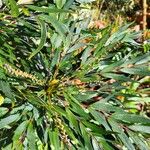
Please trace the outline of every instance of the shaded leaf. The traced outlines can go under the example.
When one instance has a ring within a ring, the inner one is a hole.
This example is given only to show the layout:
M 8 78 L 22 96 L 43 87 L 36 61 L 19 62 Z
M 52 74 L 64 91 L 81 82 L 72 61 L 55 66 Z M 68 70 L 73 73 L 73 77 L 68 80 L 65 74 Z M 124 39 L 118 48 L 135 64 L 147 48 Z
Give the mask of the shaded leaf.
M 0 81 L 0 89 L 8 98 L 12 99 L 13 97 L 13 92 L 12 94 L 11 89 L 9 83 L 4 81 Z
M 0 117 L 4 116 L 9 110 L 9 109 L 4 107 L 0 107 Z
M 20 118 L 20 114 L 16 114 L 14 115 L 10 115 L 7 117 L 0 120 L 0 129 L 4 128 L 5 126 L 9 125 L 14 122 L 18 121 Z
M 29 148 L 32 150 L 37 150 L 36 141 L 36 137 L 34 128 L 32 122 L 30 122 L 28 126 L 27 133 L 27 137 L 29 144 Z
M 29 59 L 30 59 L 35 56 L 39 51 L 40 53 L 40 51 L 44 46 L 44 45 L 46 42 L 46 32 L 47 34 L 46 25 L 47 24 L 43 23 L 45 22 L 39 19 L 37 20 L 40 22 L 41 26 L 41 35 L 40 44 L 39 44 L 37 49 L 32 52 L 29 57 Z

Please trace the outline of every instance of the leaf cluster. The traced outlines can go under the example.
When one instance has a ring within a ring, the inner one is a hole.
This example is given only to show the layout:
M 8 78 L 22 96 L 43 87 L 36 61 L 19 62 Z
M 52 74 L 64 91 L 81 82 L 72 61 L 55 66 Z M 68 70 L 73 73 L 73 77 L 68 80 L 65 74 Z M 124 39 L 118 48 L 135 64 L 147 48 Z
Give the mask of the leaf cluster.
M 149 66 L 150 62 L 150 56 L 148 51 L 143 54 L 140 50 L 143 47 L 135 41 L 140 34 L 133 32 L 130 28 L 131 24 L 124 25 L 114 32 L 112 24 L 103 29 L 88 29 L 88 25 L 90 18 L 81 19 L 81 20 L 76 19 L 74 11 L 79 9 L 75 1 L 71 0 L 65 1 L 57 0 L 53 3 L 48 3 L 45 1 L 37 2 L 33 5 L 19 5 L 13 0 L 5 1 L 6 7 L 3 8 L 3 13 L 0 13 L 0 42 L 1 46 L 0 51 L 0 93 L 2 102 L 0 102 L 0 147 L 3 149 L 16 149 L 20 150 L 24 149 L 39 150 L 79 149 L 95 150 L 100 149 L 109 150 L 113 150 L 125 148 L 131 150 L 139 149 L 144 150 L 149 150 L 148 139 L 150 132 L 150 122 L 148 109 L 150 100 L 149 93 L 149 84 L 150 80 L 149 75 L 150 70 Z

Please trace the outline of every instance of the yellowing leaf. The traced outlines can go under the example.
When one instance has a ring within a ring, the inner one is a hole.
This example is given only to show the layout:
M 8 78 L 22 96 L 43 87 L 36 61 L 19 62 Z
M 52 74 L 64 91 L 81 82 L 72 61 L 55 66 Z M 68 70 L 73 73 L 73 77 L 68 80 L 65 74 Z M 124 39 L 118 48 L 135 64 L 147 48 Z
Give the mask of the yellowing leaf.
M 23 13 L 27 16 L 31 15 L 30 14 L 30 12 L 28 11 L 29 10 L 23 7 L 22 10 Z
M 35 0 L 20 0 L 16 3 L 20 5 L 33 4 L 33 1 Z
M 0 107 L 2 105 L 4 101 L 4 97 L 0 95 Z

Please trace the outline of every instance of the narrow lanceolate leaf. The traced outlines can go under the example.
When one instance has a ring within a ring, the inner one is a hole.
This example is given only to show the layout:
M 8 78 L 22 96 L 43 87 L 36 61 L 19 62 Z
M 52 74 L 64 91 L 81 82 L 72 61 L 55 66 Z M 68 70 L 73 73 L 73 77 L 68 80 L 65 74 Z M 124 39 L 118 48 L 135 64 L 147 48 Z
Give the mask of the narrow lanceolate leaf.
M 91 47 L 87 47 L 84 51 L 81 57 L 82 63 L 81 61 L 82 66 L 84 63 L 85 65 L 88 58 L 89 56 L 90 58 L 92 47 L 90 46 Z
M 78 43 L 76 44 L 69 49 L 68 49 L 67 53 L 70 53 L 76 50 L 81 49 L 88 44 L 86 43 Z
M 114 71 L 116 68 L 121 66 L 125 61 L 125 59 L 118 61 L 111 64 L 110 64 L 104 68 L 101 72 L 103 73 L 110 72 Z
M 113 118 L 122 122 L 123 120 L 123 122 L 134 123 L 146 124 L 150 124 L 150 119 L 148 118 L 146 118 L 142 116 L 131 114 L 123 113 L 125 114 L 121 113 L 120 114 L 118 113 L 114 113 L 112 116 Z
M 68 109 L 66 109 L 67 113 L 67 115 L 70 125 L 71 126 L 77 130 L 78 131 L 79 131 L 79 127 L 77 119 L 75 115 Z
M 49 130 L 48 132 L 50 140 L 50 143 L 51 149 L 56 149 L 56 150 L 60 148 L 60 142 L 59 137 L 59 133 L 58 129 L 53 130 L 55 131 L 51 131 Z
M 107 46 L 113 43 L 123 40 L 128 32 L 127 33 L 127 28 L 132 25 L 130 24 L 132 23 L 128 24 L 127 24 L 118 29 L 118 31 L 114 33 L 110 36 L 105 44 L 105 46 Z
M 135 150 L 135 149 L 132 142 L 131 141 L 128 136 L 124 133 L 122 128 L 121 128 L 120 124 L 117 123 L 114 119 L 110 118 L 109 117 L 108 122 L 109 122 L 111 126 L 113 131 L 116 132 L 117 132 L 119 133 L 115 136 L 118 136 L 128 150 Z
M 1 129 L 10 124 L 14 122 L 19 120 L 20 118 L 20 114 L 14 114 L 16 115 L 11 115 L 5 118 L 0 120 L 0 129 Z
M 133 68 L 125 68 L 121 69 L 122 72 L 132 74 L 144 76 L 149 76 L 150 72 L 149 68 L 143 65 L 137 67 L 136 66 Z
M 120 108 L 107 103 L 103 103 L 99 101 L 97 102 L 96 102 L 89 107 L 92 108 L 96 110 L 109 112 L 113 112 L 118 111 L 122 112 L 122 109 Z
M 92 150 L 93 148 L 91 141 L 90 136 L 87 131 L 84 125 L 80 123 L 80 128 L 83 138 L 84 136 L 85 149 L 87 149 Z
M 62 52 L 58 49 L 56 50 L 51 63 L 50 68 L 50 72 L 52 70 L 55 65 L 59 63 L 60 52 Z
M 60 9 L 56 8 L 42 7 L 35 6 L 31 5 L 28 5 L 27 7 L 32 10 L 33 10 L 45 13 L 71 13 L 71 11 L 67 10 Z
M 32 122 L 31 122 L 28 127 L 27 132 L 27 137 L 29 144 L 29 149 L 34 150 L 38 149 L 36 147 L 36 139 L 35 130 L 34 130 Z
M 55 0 L 55 2 L 58 8 L 62 8 L 65 3 L 66 3 L 66 0 Z
M 15 0 L 9 0 L 11 9 L 11 13 L 13 17 L 15 17 L 19 16 L 19 10 Z
M 108 132 L 109 131 L 111 130 L 106 120 L 105 116 L 100 113 L 97 111 L 95 111 L 91 109 L 90 111 L 93 116 L 98 123 L 99 121 L 99 124 L 102 124 Z
M 41 38 L 40 43 L 37 49 L 31 53 L 31 54 L 29 58 L 30 59 L 34 56 L 39 52 L 40 52 L 40 51 L 43 47 L 46 41 L 46 36 L 47 30 L 46 29 L 46 25 L 43 20 L 38 19 L 39 23 L 40 21 L 41 29 Z
M 149 103 L 150 101 L 150 97 L 132 97 L 127 99 L 129 100 L 137 102 L 144 102 Z
M 133 132 L 129 130 L 127 132 L 132 139 L 133 141 L 137 146 L 140 150 L 148 150 L 149 149 L 147 144 L 146 144 L 144 139 L 139 137 L 137 133 L 135 132 Z
M 18 139 L 20 138 L 22 134 L 25 130 L 29 121 L 27 120 L 23 122 L 17 127 L 17 128 L 14 133 L 13 139 L 16 141 L 16 140 L 20 140 Z
M 68 31 L 67 30 L 64 25 L 64 24 L 57 20 L 57 18 L 52 17 L 54 16 L 43 15 L 39 15 L 40 19 L 41 19 L 47 22 L 52 24 L 52 25 L 55 29 L 60 35 L 66 35 L 64 34 Z
M 135 131 L 141 132 L 145 133 L 150 134 L 150 126 L 136 125 L 131 125 L 133 126 L 129 126 L 129 128 Z
M 127 82 L 131 81 L 130 82 L 132 81 L 130 78 L 125 76 L 126 75 L 121 75 L 113 73 L 102 73 L 102 77 L 103 76 L 106 78 L 115 79 L 113 80 L 120 81 L 126 81 L 124 82 L 129 81 Z
M 22 138 L 23 140 L 25 132 L 29 121 L 27 120 L 23 122 L 17 127 L 17 128 L 14 133 L 13 140 L 13 149 L 21 149 L 23 145 L 23 143 L 21 141 Z
M 0 117 L 4 116 L 9 110 L 9 109 L 4 107 L 0 107 Z

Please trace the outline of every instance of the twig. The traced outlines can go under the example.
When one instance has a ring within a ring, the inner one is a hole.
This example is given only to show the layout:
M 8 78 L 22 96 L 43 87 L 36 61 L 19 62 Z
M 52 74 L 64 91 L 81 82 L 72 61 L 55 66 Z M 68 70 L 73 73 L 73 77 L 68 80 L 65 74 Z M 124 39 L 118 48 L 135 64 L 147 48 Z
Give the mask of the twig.
M 143 40 L 145 40 L 146 34 L 147 18 L 147 0 L 143 0 Z

